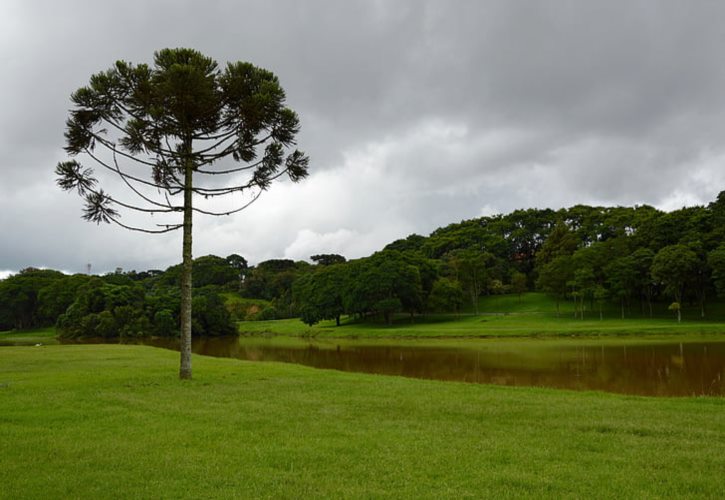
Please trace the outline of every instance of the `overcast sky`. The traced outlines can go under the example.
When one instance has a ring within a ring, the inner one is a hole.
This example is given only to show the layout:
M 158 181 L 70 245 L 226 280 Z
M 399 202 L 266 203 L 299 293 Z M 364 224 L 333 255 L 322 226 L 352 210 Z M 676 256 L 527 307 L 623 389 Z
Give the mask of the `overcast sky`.
M 91 262 L 93 271 L 164 268 L 180 261 L 180 235 L 154 236 L 131 233 L 115 226 L 100 226 L 80 220 L 82 200 L 55 187 L 55 163 L 65 159 L 63 134 L 72 92 L 119 59 L 150 64 L 155 50 L 167 47 L 193 47 L 221 62 L 244 60 L 274 71 L 287 91 L 288 105 L 300 114 L 302 129 L 297 142 L 311 157 L 310 176 L 300 184 L 277 183 L 245 212 L 225 218 L 196 218 L 194 255 L 240 253 L 252 263 L 271 258 L 307 259 L 315 253 L 341 253 L 349 258 L 368 255 L 389 242 L 415 232 L 424 235 L 451 222 L 523 208 L 557 208 L 578 203 L 616 205 L 650 204 L 666 210 L 710 202 L 725 185 L 725 1 L 481 1 L 246 1 L 220 0 L 190 1 L 1 0 L 0 15 L 0 273 L 32 266 L 80 272 Z

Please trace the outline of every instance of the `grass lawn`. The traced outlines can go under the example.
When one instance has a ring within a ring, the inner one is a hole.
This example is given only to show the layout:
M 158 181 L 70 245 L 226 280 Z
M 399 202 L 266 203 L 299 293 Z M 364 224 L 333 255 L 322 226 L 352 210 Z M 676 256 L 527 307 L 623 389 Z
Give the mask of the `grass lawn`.
M 671 312 L 658 311 L 654 318 L 641 318 L 638 313 L 621 320 L 619 309 L 607 310 L 602 321 L 597 312 L 586 312 L 584 320 L 574 318 L 572 304 L 561 304 L 561 314 L 557 316 L 555 303 L 550 297 L 540 293 L 527 293 L 520 299 L 514 295 L 482 297 L 479 305 L 480 315 L 474 315 L 470 313 L 439 315 L 431 314 L 417 317 L 412 321 L 408 315 L 399 315 L 392 326 L 385 325 L 378 319 L 356 321 L 344 317 L 342 326 L 336 327 L 333 321 L 324 321 L 310 328 L 298 319 L 245 322 L 238 322 L 240 332 L 248 334 L 266 333 L 291 336 L 340 337 L 499 337 L 597 335 L 657 335 L 684 334 L 693 335 L 725 333 L 725 316 L 722 305 L 717 303 L 710 306 L 714 320 L 701 320 L 693 310 L 688 310 L 682 322 L 678 324 Z
M 56 338 L 57 334 L 55 327 L 46 327 L 32 330 L 14 331 L 16 330 L 0 332 L 0 346 L 5 345 L 12 345 L 15 343 L 19 343 L 25 345 L 33 343 L 48 344 L 57 344 L 58 342 Z
M 195 380 L 181 383 L 177 378 L 178 353 L 149 347 L 96 345 L 85 346 L 1 347 L 0 359 L 0 498 L 207 498 L 258 497 L 281 498 L 316 497 L 458 498 L 541 496 L 552 497 L 722 497 L 725 486 L 725 398 L 661 399 L 528 388 L 496 387 L 336 372 L 274 363 L 259 363 L 194 356 Z
M 680 324 L 664 319 L 586 320 L 575 320 L 571 318 L 559 318 L 536 314 L 527 315 L 475 316 L 435 316 L 416 318 L 413 324 L 406 318 L 400 318 L 390 327 L 377 322 L 344 321 L 340 327 L 336 327 L 333 321 L 324 321 L 310 328 L 298 319 L 246 322 L 238 323 L 239 331 L 244 334 L 272 334 L 292 336 L 333 337 L 408 337 L 412 338 L 429 337 L 515 337 L 548 336 L 645 335 L 665 335 L 676 334 L 699 335 L 725 333 L 725 322 L 684 322 Z

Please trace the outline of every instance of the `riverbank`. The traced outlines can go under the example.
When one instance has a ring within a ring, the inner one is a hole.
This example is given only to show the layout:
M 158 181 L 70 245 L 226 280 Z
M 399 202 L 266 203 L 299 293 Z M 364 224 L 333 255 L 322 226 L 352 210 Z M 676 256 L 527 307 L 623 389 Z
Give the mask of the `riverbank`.
M 460 314 L 429 314 L 412 317 L 402 314 L 397 316 L 392 325 L 386 325 L 378 318 L 373 317 L 362 320 L 344 317 L 340 326 L 336 326 L 335 321 L 324 321 L 310 327 L 298 319 L 290 319 L 270 321 L 245 321 L 237 323 L 240 333 L 253 335 L 264 334 L 325 338 L 445 338 L 534 337 L 610 336 L 693 335 L 712 335 L 725 334 L 725 309 L 720 302 L 708 304 L 709 319 L 701 319 L 697 308 L 689 307 L 683 313 L 683 321 L 679 324 L 671 313 L 659 303 L 654 309 L 654 318 L 642 317 L 641 312 L 626 311 L 626 319 L 621 319 L 621 310 L 608 303 L 600 318 L 598 311 L 585 311 L 585 319 L 575 318 L 573 304 L 565 302 L 559 305 L 558 312 L 556 302 L 550 297 L 542 293 L 530 292 L 519 297 L 515 295 L 482 296 L 478 303 L 479 315 L 468 310 Z
M 259 363 L 194 356 L 195 380 L 183 383 L 176 379 L 178 354 L 145 346 L 76 346 L 8 347 L 0 348 L 0 396 L 3 424 L 0 428 L 0 496 L 8 498 L 61 497 L 466 497 L 570 496 L 581 497 L 718 497 L 725 488 L 725 419 L 725 400 L 718 398 L 645 398 L 598 393 L 487 386 L 336 372 L 275 363 Z
M 725 321 L 685 321 L 678 323 L 670 319 L 655 318 L 651 319 L 575 319 L 571 317 L 559 317 L 546 313 L 492 313 L 476 315 L 429 315 L 412 318 L 401 316 L 390 326 L 376 321 L 356 321 L 346 317 L 339 327 L 332 321 L 325 321 L 311 327 L 296 319 L 267 321 L 239 322 L 238 329 L 241 334 L 267 334 L 308 337 L 351 338 L 413 338 L 540 337 L 651 335 L 710 335 L 725 334 Z

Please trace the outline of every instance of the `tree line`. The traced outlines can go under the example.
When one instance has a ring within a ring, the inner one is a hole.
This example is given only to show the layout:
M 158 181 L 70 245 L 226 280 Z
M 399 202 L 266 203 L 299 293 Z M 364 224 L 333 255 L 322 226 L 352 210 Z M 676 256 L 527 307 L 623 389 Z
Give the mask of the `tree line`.
M 369 257 L 351 260 L 333 253 L 310 256 L 310 262 L 274 258 L 250 267 L 245 258 L 235 253 L 224 258 L 210 255 L 193 260 L 193 332 L 199 336 L 234 333 L 234 321 L 298 317 L 307 324 L 349 316 L 392 322 L 396 314 L 455 313 L 465 309 L 477 314 L 480 296 L 538 290 L 550 294 L 558 304 L 566 299 L 575 305 L 575 314 L 583 318 L 587 314 L 602 315 L 616 307 L 618 316 L 653 316 L 655 309 L 669 308 L 678 318 L 685 304 L 706 318 L 708 300 L 725 296 L 725 190 L 710 204 L 664 212 L 649 206 L 621 207 L 576 206 L 560 210 L 530 209 L 462 221 L 436 230 L 427 237 L 414 234 L 391 243 Z M 64 336 L 102 336 L 177 335 L 179 320 L 179 285 L 182 274 L 181 264 L 164 270 L 116 272 L 102 276 L 68 275 L 52 270 L 27 269 L 0 282 L 0 330 L 55 325 Z
M 706 206 L 687 207 L 671 212 L 664 212 L 647 205 L 631 207 L 606 207 L 579 205 L 559 210 L 531 209 L 467 220 L 438 229 L 427 237 L 415 234 L 393 242 L 372 256 L 330 266 L 318 266 L 295 283 L 293 298 L 301 319 L 310 325 L 324 319 L 338 319 L 342 315 L 377 315 L 389 323 L 394 313 L 456 312 L 467 303 L 476 314 L 481 295 L 541 290 L 555 297 L 558 311 L 561 300 L 574 302 L 576 315 L 583 318 L 587 311 L 603 316 L 603 311 L 615 303 L 622 318 L 631 313 L 652 317 L 654 304 L 665 305 L 680 319 L 683 303 L 697 306 L 701 317 L 706 317 L 706 303 L 709 298 L 725 296 L 725 191 Z
M 155 335 L 172 337 L 179 335 L 181 297 L 178 285 L 181 273 L 180 266 L 173 266 L 165 271 L 156 270 L 124 272 L 120 270 L 101 276 L 81 274 L 67 275 L 56 270 L 29 268 L 0 281 L 0 330 L 37 328 L 55 325 L 60 335 L 66 338 L 91 337 L 117 338 Z M 192 330 L 197 335 L 223 335 L 236 333 L 233 319 L 225 305 L 223 294 L 230 284 L 238 283 L 242 265 L 247 266 L 241 257 L 233 255 L 225 259 L 214 256 L 201 257 L 195 261 L 194 276 Z

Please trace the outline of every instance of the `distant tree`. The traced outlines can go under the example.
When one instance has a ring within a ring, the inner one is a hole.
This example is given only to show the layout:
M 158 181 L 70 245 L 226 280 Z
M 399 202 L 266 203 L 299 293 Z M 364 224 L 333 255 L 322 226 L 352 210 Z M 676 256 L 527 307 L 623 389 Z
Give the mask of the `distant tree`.
M 637 263 L 634 257 L 630 256 L 625 256 L 612 261 L 604 270 L 609 288 L 610 295 L 619 299 L 621 314 L 621 318 L 625 319 L 625 303 L 637 287 Z
M 711 269 L 708 264 L 708 256 L 703 244 L 700 239 L 688 241 L 687 247 L 693 252 L 696 257 L 695 266 L 688 282 L 688 284 L 700 307 L 700 316 L 704 319 L 706 315 L 705 306 L 708 289 L 711 285 Z M 705 233 L 699 233 L 698 236 L 701 236 Z
M 153 319 L 154 329 L 154 335 L 162 337 L 172 337 L 178 334 L 178 325 L 171 310 L 163 309 L 156 312 Z
M 577 242 L 581 242 L 586 246 L 590 245 L 600 240 L 602 229 L 602 221 L 604 217 L 604 209 L 601 207 L 594 207 L 580 204 L 564 209 L 560 210 L 559 214 L 568 230 L 576 237 Z M 557 229 L 550 236 L 556 237 Z
M 521 300 L 521 295 L 527 291 L 527 279 L 525 274 L 517 271 L 514 271 L 511 275 L 511 289 L 513 293 L 517 294 L 520 303 Z
M 64 281 L 66 277 L 62 272 L 51 270 L 44 270 L 33 268 L 25 268 L 18 273 L 0 281 L 0 329 L 25 329 L 41 326 L 52 325 L 55 320 L 54 313 L 56 309 L 51 307 L 49 298 L 44 290 L 54 287 L 56 282 Z M 63 298 L 59 297 L 60 304 L 64 303 Z
M 718 194 L 718 195 L 715 201 L 711 202 L 708 206 L 708 210 L 712 214 L 712 218 L 711 222 L 712 226 L 712 230 L 708 236 L 708 239 L 713 243 L 709 247 L 712 251 L 725 241 L 725 189 Z
M 225 258 L 227 265 L 236 271 L 237 277 L 238 289 L 241 290 L 245 278 L 249 268 L 247 260 L 243 257 L 237 254 L 231 254 Z
M 712 271 L 712 278 L 713 284 L 719 297 L 725 297 L 725 243 L 723 243 L 708 254 L 708 263 Z
M 395 250 L 403 252 L 410 251 L 416 251 L 421 250 L 422 246 L 426 242 L 427 238 L 417 234 L 412 234 L 404 239 L 399 239 L 385 246 L 383 250 Z
M 369 313 L 382 315 L 386 324 L 392 324 L 393 314 L 401 310 L 409 313 L 413 317 L 414 313 L 421 311 L 423 306 L 421 281 L 419 272 L 416 267 L 406 263 L 399 251 L 382 251 L 364 259 L 353 261 L 348 273 L 343 298 L 346 311 L 362 314 Z
M 575 295 L 575 300 L 579 298 L 579 306 L 577 307 L 575 301 L 575 317 L 577 309 L 582 320 L 584 319 L 585 309 L 585 300 L 590 297 L 593 298 L 593 292 L 596 284 L 594 273 L 591 267 L 586 266 L 575 270 L 574 272 L 572 281 L 574 285 Z
M 248 268 L 248 264 L 247 260 L 243 257 L 237 254 L 230 254 L 225 258 L 227 265 L 240 272 L 244 271 Z
M 593 292 L 593 296 L 594 300 L 598 307 L 599 317 L 600 321 L 603 320 L 603 305 L 607 300 L 609 296 L 609 293 L 605 287 L 598 284 L 594 286 Z
M 395 254 L 406 264 L 413 267 L 417 270 L 420 280 L 421 291 L 420 298 L 423 304 L 425 304 L 433 288 L 434 282 L 438 279 L 440 263 L 433 259 L 428 258 L 421 252 L 417 250 L 405 250 Z
M 196 292 L 193 298 L 194 306 L 192 320 L 194 333 L 198 335 L 211 336 L 235 335 L 237 331 L 224 304 L 222 299 L 212 288 L 208 289 L 202 289 Z
M 136 283 L 132 285 L 117 285 L 106 283 L 101 279 L 93 277 L 80 287 L 75 300 L 58 319 L 57 327 L 61 336 L 67 338 L 94 337 L 114 338 L 139 337 L 152 335 L 167 336 L 177 335 L 180 302 L 178 297 L 179 292 L 175 290 L 169 294 L 154 295 L 146 294 L 142 286 Z M 212 287 L 194 290 L 195 307 L 193 313 L 194 334 L 208 336 L 227 335 L 237 333 L 222 300 Z
M 549 262 L 540 267 L 537 285 L 541 290 L 554 296 L 556 301 L 557 315 L 560 316 L 560 302 L 565 298 L 568 284 L 573 277 L 573 272 L 572 259 L 570 255 L 559 255 Z
M 479 311 L 478 301 L 480 296 L 485 289 L 489 278 L 487 265 L 492 256 L 489 253 L 472 250 L 460 250 L 449 253 L 448 258 L 451 267 L 455 270 L 455 274 L 462 287 L 468 295 L 474 309 L 475 314 L 478 315 Z
M 488 281 L 487 291 L 491 295 L 498 295 L 506 293 L 506 287 L 500 279 L 495 278 Z
M 579 241 L 576 236 L 565 224 L 560 222 L 556 225 L 542 245 L 536 255 L 536 262 L 538 269 L 559 257 L 572 255 L 576 250 L 579 244 Z
M 652 304 L 654 291 L 654 284 L 651 275 L 651 266 L 655 255 L 653 251 L 648 248 L 644 247 L 634 251 L 631 256 L 634 261 L 635 274 L 634 278 L 635 286 L 639 293 L 642 304 L 642 310 L 644 314 L 644 303 L 646 302 L 649 314 L 649 318 L 653 316 Z
M 549 235 L 554 225 L 554 212 L 550 210 L 526 209 L 528 210 L 517 210 L 503 217 L 501 224 L 501 230 L 508 244 L 509 250 L 507 259 L 513 263 L 519 271 L 523 272 L 527 277 L 532 279 L 536 261 L 536 256 Z M 527 286 L 533 284 L 528 278 Z
M 453 312 L 458 313 L 464 301 L 464 293 L 459 282 L 443 277 L 435 281 L 427 302 L 427 309 L 431 311 L 440 312 Z
M 104 169 L 116 174 L 138 199 L 139 203 L 128 202 L 101 189 L 92 169 L 83 167 L 77 160 L 61 162 L 57 167 L 58 183 L 63 190 L 76 190 L 85 200 L 84 219 L 98 223 L 114 223 L 128 229 L 157 233 L 183 229 L 181 296 L 181 346 L 180 379 L 191 379 L 192 291 L 192 214 L 229 215 L 244 209 L 284 173 L 295 182 L 307 176 L 308 158 L 300 151 L 285 152 L 294 144 L 299 125 L 298 115 L 284 105 L 285 93 L 273 73 L 244 62 L 230 63 L 221 71 L 215 61 L 192 49 L 165 49 L 155 53 L 153 66 L 118 61 L 110 70 L 91 76 L 89 86 L 81 88 L 72 95 L 74 107 L 67 122 L 66 151 L 73 156 L 85 153 Z M 154 229 L 144 229 L 121 221 L 119 208 L 150 214 L 183 214 L 183 219 L 160 224 Z M 216 212 L 195 205 L 194 196 L 205 198 L 249 194 L 239 202 L 241 206 Z M 215 179 L 230 174 L 231 183 L 225 185 Z M 212 177 L 214 182 L 200 185 L 199 178 Z M 240 161 L 242 166 L 228 166 L 224 160 Z M 146 169 L 147 175 L 137 173 Z
M 90 337 L 109 337 L 141 336 L 145 333 L 137 327 L 147 326 L 143 287 L 137 284 L 130 285 L 118 285 L 106 283 L 101 279 L 95 277 L 83 285 L 79 290 L 76 299 L 58 319 L 57 325 L 60 335 L 67 338 Z
M 322 266 L 326 266 L 336 264 L 340 264 L 346 262 L 346 258 L 344 256 L 336 254 L 318 254 L 310 257 L 311 260 L 317 264 Z
M 90 276 L 82 274 L 74 274 L 76 275 L 63 276 L 40 289 L 38 295 L 38 315 L 43 324 L 50 325 L 55 324 L 59 316 L 64 313 L 69 306 L 73 303 L 80 288 L 92 278 Z
M 239 270 L 229 264 L 228 260 L 214 255 L 207 255 L 193 259 L 192 276 L 193 288 L 200 288 L 211 285 L 221 286 L 232 283 L 236 284 L 239 278 Z M 160 280 L 160 283 L 167 286 L 179 286 L 182 280 L 183 270 L 183 266 L 179 264 L 171 267 L 166 270 Z
M 676 310 L 678 322 L 681 322 L 681 307 L 683 294 L 686 283 L 690 280 L 698 265 L 698 259 L 696 254 L 685 245 L 677 244 L 662 248 L 655 256 L 652 264 L 651 273 L 654 280 L 664 285 L 665 291 L 668 295 L 672 296 L 677 306 L 672 308 Z
M 300 315 L 301 320 L 308 325 L 312 325 L 322 320 L 334 319 L 338 327 L 340 323 L 340 317 L 344 313 L 343 296 L 343 289 L 345 285 L 345 277 L 346 267 L 340 264 L 335 265 L 323 266 L 313 272 L 305 274 L 295 281 L 292 286 L 292 293 L 296 308 Z
M 275 309 L 275 315 L 277 319 L 295 316 L 292 294 L 292 288 L 295 281 L 299 276 L 313 271 L 314 267 L 303 261 L 296 262 L 288 259 L 274 259 L 262 262 L 248 271 L 241 291 L 242 295 L 248 298 L 262 299 L 273 302 Z

